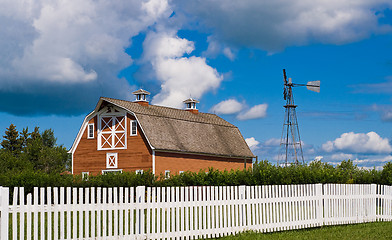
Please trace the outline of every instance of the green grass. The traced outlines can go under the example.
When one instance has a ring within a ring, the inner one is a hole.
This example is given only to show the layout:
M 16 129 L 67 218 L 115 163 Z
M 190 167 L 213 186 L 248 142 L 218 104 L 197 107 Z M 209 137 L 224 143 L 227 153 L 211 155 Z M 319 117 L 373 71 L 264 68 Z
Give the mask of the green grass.
M 350 225 L 330 226 L 326 226 L 319 228 L 308 229 L 288 231 L 271 233 L 261 233 L 247 232 L 239 234 L 235 236 L 222 237 L 216 239 L 223 240 L 267 240 L 265 239 L 272 240 L 278 239 L 281 240 L 297 240 L 310 239 L 333 240 L 337 239 L 340 240 L 370 240 L 375 239 L 379 240 L 388 239 L 392 239 L 392 222 L 377 222 L 373 223 L 369 223 Z

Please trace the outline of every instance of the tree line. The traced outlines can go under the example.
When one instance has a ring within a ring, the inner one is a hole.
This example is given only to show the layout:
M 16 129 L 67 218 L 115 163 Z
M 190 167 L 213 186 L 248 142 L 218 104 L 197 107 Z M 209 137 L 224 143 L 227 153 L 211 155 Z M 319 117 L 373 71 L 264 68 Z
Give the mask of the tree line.
M 39 127 L 35 127 L 31 133 L 27 127 L 20 132 L 17 130 L 15 125 L 11 124 L 6 130 L 1 142 L 0 155 L 0 174 L 15 174 L 35 172 L 41 172 L 49 174 L 58 174 L 67 170 L 70 170 L 70 163 L 71 161 L 70 154 L 67 153 L 67 149 L 61 145 L 60 146 L 56 144 L 57 140 L 52 129 L 47 129 L 43 131 L 39 131 Z

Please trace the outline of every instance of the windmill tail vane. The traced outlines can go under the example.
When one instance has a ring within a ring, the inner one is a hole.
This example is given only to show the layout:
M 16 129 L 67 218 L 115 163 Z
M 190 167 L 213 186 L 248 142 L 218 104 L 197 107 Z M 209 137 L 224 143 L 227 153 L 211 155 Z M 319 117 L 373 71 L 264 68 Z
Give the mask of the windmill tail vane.
M 308 90 L 316 92 L 320 92 L 320 81 L 311 81 L 306 84 L 298 84 L 292 82 L 291 78 L 287 79 L 286 71 L 283 68 L 284 88 L 283 95 L 286 102 L 284 106 L 285 110 L 285 114 L 282 133 L 280 144 L 281 148 L 278 161 L 278 164 L 282 163 L 286 166 L 290 164 L 297 164 L 304 163 L 304 160 L 302 148 L 302 143 L 300 138 L 299 129 L 296 113 L 296 108 L 298 106 L 294 104 L 294 100 L 292 88 L 302 86 L 306 86 Z

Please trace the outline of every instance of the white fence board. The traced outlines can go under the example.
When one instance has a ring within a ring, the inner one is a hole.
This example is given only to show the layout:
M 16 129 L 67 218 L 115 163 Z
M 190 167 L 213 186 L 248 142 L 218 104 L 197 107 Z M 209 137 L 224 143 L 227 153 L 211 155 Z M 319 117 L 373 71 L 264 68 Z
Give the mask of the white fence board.
M 329 225 L 344 224 L 392 220 L 392 186 L 357 184 L 346 185 L 342 184 L 307 184 L 309 185 L 243 186 L 218 186 L 179 187 L 95 188 L 34 188 L 32 193 L 25 194 L 24 188 L 14 188 L 11 202 L 8 188 L 0 187 L 0 239 L 103 239 L 119 238 L 134 239 L 191 239 L 220 237 L 248 230 L 263 232 L 269 232 Z

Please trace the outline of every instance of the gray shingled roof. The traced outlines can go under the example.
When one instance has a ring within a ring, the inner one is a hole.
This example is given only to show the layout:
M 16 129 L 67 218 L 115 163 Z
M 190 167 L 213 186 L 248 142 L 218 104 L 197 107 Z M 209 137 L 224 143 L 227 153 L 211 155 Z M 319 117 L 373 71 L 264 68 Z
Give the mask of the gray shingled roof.
M 127 110 L 135 114 L 146 136 L 150 143 L 156 150 L 206 154 L 236 157 L 254 157 L 237 127 L 224 120 L 216 115 L 207 113 L 202 113 L 194 114 L 184 110 L 153 105 L 145 106 L 133 102 L 103 97 L 102 100 L 111 103 Z

